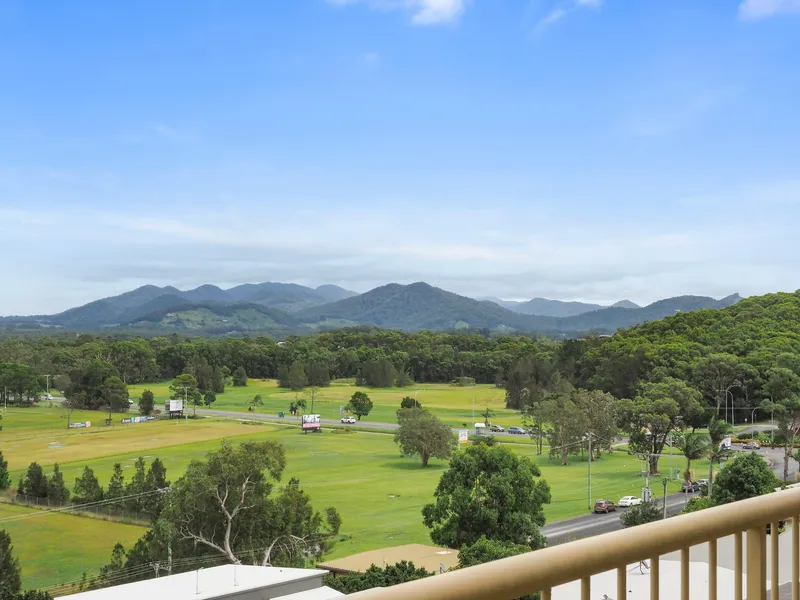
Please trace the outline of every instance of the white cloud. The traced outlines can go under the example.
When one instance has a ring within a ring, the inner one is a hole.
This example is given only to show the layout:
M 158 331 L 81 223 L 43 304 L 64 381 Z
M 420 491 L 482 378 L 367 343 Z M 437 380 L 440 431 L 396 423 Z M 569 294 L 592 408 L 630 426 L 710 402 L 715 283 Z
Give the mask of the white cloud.
M 603 0 L 562 0 L 551 8 L 549 12 L 537 22 L 535 29 L 537 32 L 543 30 L 560 21 L 574 11 L 585 8 L 599 8 L 602 4 Z
M 411 22 L 417 25 L 435 25 L 452 22 L 458 19 L 463 13 L 469 0 L 326 0 L 331 4 L 342 6 L 359 4 L 363 4 L 378 10 L 393 10 L 402 9 L 412 12 Z
M 800 14 L 800 0 L 742 0 L 739 6 L 739 17 L 743 20 L 758 20 L 775 16 L 782 14 Z

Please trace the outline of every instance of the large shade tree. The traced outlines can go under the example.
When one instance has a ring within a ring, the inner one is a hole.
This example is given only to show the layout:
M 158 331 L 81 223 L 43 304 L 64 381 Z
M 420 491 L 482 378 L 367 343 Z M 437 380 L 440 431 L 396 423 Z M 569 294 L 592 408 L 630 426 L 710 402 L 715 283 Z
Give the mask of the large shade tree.
M 630 451 L 648 458 L 651 476 L 658 474 L 659 459 L 668 438 L 674 431 L 683 427 L 686 419 L 695 414 L 703 411 L 700 392 L 691 387 L 684 382 L 673 378 L 666 378 L 659 382 L 647 383 L 642 386 L 639 394 L 632 400 L 625 399 L 618 402 L 617 411 L 620 428 L 630 433 Z
M 401 453 L 405 456 L 419 456 L 423 467 L 427 466 L 430 458 L 446 459 L 450 457 L 456 444 L 450 427 L 428 411 L 420 408 L 406 408 L 397 411 L 398 422 L 399 426 L 394 435 L 395 443 L 399 445 Z
M 520 456 L 503 446 L 481 444 L 468 447 L 451 458 L 449 469 L 443 474 L 434 493 L 435 501 L 423 507 L 423 523 L 431 530 L 430 535 L 434 543 L 454 548 L 474 544 L 483 536 L 493 540 L 523 544 L 533 549 L 542 547 L 546 541 L 539 529 L 545 522 L 543 507 L 551 501 L 549 485 L 543 480 L 538 467 L 528 457 Z

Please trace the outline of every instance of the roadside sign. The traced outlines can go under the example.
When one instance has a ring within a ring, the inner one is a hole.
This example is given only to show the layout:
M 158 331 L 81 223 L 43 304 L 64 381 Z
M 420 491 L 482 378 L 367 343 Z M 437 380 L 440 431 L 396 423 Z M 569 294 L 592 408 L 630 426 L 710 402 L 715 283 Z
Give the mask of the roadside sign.
M 468 443 L 469 441 L 469 430 L 459 430 L 458 438 L 458 442 L 461 443 Z

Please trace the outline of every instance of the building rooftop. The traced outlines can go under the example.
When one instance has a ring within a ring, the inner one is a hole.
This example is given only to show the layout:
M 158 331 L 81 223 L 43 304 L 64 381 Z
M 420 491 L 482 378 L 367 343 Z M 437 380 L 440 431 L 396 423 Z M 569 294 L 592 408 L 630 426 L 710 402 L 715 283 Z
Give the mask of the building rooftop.
M 345 594 L 326 586 L 315 589 L 273 598 L 272 600 L 329 600 L 343 596 Z
M 458 551 L 454 549 L 414 544 L 392 547 L 364 552 L 339 559 L 327 561 L 316 566 L 320 569 L 325 569 L 335 573 L 342 574 L 365 571 L 373 564 L 381 568 L 403 561 L 413 562 L 415 567 L 422 568 L 435 573 L 439 573 L 442 564 L 446 571 L 458 564 Z
M 70 600 L 139 600 L 143 599 L 198 600 L 228 596 L 250 590 L 262 589 L 289 583 L 323 577 L 325 571 L 313 569 L 301 569 L 236 565 L 224 565 L 215 567 L 75 594 L 69 596 Z

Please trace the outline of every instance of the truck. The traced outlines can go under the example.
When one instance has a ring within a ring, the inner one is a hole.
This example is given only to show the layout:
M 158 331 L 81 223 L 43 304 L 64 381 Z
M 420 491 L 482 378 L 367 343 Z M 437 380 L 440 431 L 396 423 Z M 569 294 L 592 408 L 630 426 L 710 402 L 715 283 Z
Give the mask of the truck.
M 309 414 L 307 415 L 302 415 L 302 424 L 301 426 L 304 433 L 310 432 L 321 432 L 320 414 Z

